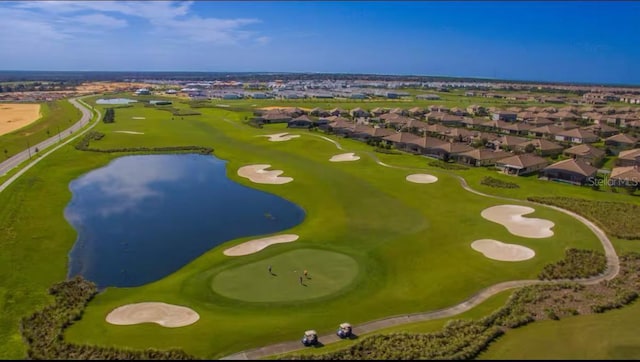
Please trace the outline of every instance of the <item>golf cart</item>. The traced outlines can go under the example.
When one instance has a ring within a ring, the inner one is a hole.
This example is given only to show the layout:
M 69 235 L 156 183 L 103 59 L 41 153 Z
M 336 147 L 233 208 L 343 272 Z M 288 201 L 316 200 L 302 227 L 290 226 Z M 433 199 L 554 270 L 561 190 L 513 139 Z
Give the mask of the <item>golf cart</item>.
M 337 332 L 337 336 L 339 336 L 341 338 L 347 338 L 351 337 L 352 333 L 352 326 L 348 323 L 344 323 L 340 324 L 340 327 Z
M 304 337 L 302 338 L 302 342 L 305 346 L 309 346 L 317 344 L 318 340 L 316 331 L 314 330 L 307 330 L 309 331 L 305 331 Z

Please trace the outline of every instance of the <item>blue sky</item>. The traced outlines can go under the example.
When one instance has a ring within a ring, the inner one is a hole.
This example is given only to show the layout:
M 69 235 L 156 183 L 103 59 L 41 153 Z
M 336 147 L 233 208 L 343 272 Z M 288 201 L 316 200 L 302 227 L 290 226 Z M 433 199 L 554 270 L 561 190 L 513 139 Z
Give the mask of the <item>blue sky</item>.
M 254 2 L 118 1 L 1 1 L 0 9 L 0 70 L 219 71 L 323 72 L 432 75 L 550 81 L 586 82 L 620 84 L 640 84 L 640 2 L 580 1 L 560 2 L 518 2 L 445 1 L 423 2 L 310 1 Z

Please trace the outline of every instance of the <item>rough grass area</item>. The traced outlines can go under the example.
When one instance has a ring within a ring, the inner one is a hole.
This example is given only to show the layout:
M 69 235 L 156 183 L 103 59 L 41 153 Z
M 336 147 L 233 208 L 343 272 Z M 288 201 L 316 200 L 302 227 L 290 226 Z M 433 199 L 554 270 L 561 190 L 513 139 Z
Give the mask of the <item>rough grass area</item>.
M 58 283 L 49 289 L 49 294 L 53 295 L 55 299 L 53 303 L 27 317 L 23 318 L 21 322 L 21 333 L 28 346 L 27 359 L 44 360 L 86 360 L 90 359 L 109 360 L 147 360 L 151 359 L 172 360 L 191 360 L 196 358 L 176 349 L 165 351 L 160 351 L 149 349 L 139 351 L 114 348 L 107 348 L 90 345 L 81 345 L 65 342 L 64 337 L 64 332 L 66 328 L 81 318 L 86 305 L 98 292 L 94 283 L 87 281 L 80 277 L 76 277 L 70 280 Z
M 433 160 L 428 162 L 428 166 L 440 168 L 447 170 L 468 170 L 469 168 L 465 166 L 459 164 L 441 161 L 442 160 Z
M 575 315 L 600 313 L 627 305 L 636 299 L 640 290 L 640 253 L 631 253 L 621 257 L 621 273 L 613 280 L 586 286 L 574 283 L 540 284 L 521 288 L 512 294 L 505 306 L 487 316 L 475 321 L 461 320 L 450 320 L 441 331 L 421 334 L 399 333 L 386 335 L 380 334 L 365 338 L 348 348 L 334 352 L 314 355 L 302 354 L 286 356 L 282 359 L 347 360 L 358 359 L 373 359 L 377 360 L 392 359 L 472 359 L 486 349 L 493 350 L 490 343 L 503 334 L 510 335 L 512 330 L 540 320 L 557 320 Z M 529 358 L 527 343 L 521 340 L 522 351 L 518 351 L 519 358 Z M 561 348 L 562 339 L 553 342 L 557 348 Z M 597 341 L 602 336 L 594 336 L 593 344 Z M 585 343 L 581 348 L 587 348 L 591 343 Z
M 563 279 L 571 279 L 586 278 L 603 273 L 606 269 L 606 258 L 603 252 L 591 250 L 582 250 L 570 248 L 565 251 L 565 258 L 557 262 L 544 267 L 538 278 L 542 280 Z
M 567 209 L 579 214 L 597 223 L 609 234 L 624 239 L 640 239 L 640 224 L 637 219 L 640 214 L 640 205 L 628 203 L 601 201 L 564 197 L 529 197 L 529 201 L 552 205 Z
M 497 188 L 504 188 L 508 189 L 517 188 L 521 187 L 518 184 L 511 182 L 504 181 L 490 176 L 487 176 L 482 179 L 480 183 L 487 186 Z

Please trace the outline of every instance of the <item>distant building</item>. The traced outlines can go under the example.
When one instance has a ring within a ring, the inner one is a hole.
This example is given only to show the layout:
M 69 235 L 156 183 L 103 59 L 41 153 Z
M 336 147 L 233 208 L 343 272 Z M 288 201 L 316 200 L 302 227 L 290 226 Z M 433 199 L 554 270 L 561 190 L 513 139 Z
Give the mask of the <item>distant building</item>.
M 135 91 L 136 96 L 137 95 L 151 95 L 150 89 L 142 88 Z

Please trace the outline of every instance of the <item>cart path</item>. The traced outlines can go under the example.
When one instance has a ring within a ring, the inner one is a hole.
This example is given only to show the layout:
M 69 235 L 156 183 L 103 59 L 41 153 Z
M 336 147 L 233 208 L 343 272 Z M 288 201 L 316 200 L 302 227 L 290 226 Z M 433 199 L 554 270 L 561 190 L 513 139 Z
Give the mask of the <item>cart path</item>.
M 433 311 L 395 316 L 380 319 L 352 326 L 354 335 L 361 335 L 394 326 L 423 321 L 445 318 L 455 316 L 467 311 L 480 304 L 492 296 L 507 290 L 535 284 L 548 284 L 568 281 L 587 285 L 594 284 L 616 277 L 620 269 L 618 256 L 611 242 L 604 232 L 592 222 L 575 213 L 555 206 L 536 203 L 530 201 L 491 195 L 472 189 L 463 177 L 450 172 L 437 170 L 437 172 L 449 175 L 457 179 L 466 191 L 482 196 L 510 202 L 527 203 L 549 208 L 562 212 L 574 218 L 589 228 L 600 241 L 604 249 L 607 262 L 607 269 L 600 275 L 585 279 L 544 281 L 538 280 L 521 280 L 504 282 L 493 285 L 481 290 L 459 304 L 443 309 Z M 269 356 L 305 349 L 299 340 L 295 340 L 243 351 L 221 358 L 223 360 L 253 360 Z M 413 171 L 426 171 L 429 169 L 394 166 L 381 162 L 372 151 L 363 151 L 378 164 L 385 167 Z M 318 335 L 318 341 L 324 345 L 336 342 L 341 339 L 335 334 Z M 315 136 L 332 142 L 338 149 L 343 150 L 342 146 L 336 141 L 323 136 Z

